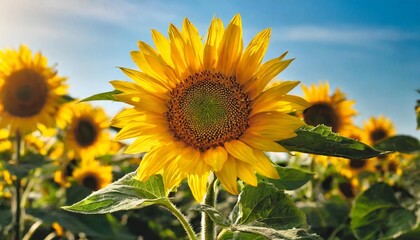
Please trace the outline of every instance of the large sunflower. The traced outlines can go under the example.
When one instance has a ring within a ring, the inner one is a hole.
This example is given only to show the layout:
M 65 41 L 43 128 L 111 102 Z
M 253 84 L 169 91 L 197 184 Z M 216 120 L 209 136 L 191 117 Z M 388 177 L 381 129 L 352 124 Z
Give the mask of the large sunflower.
M 0 128 L 8 127 L 12 133 L 18 131 L 25 133 L 35 130 L 39 124 L 52 127 L 55 123 L 55 116 L 59 104 L 60 97 L 66 93 L 67 88 L 63 83 L 66 79 L 58 76 L 56 71 L 51 67 L 47 67 L 47 60 L 40 52 L 33 56 L 30 50 L 26 46 L 21 46 L 17 51 L 11 50 L 0 51 Z
M 69 150 L 74 151 L 74 157 L 85 159 L 91 159 L 97 156 L 103 155 L 107 153 L 111 145 L 111 139 L 107 130 L 109 126 L 109 121 L 103 109 L 99 107 L 94 107 L 87 103 L 68 103 L 61 112 L 62 115 L 66 115 L 68 120 L 64 140 Z
M 303 93 L 305 98 L 311 105 L 310 107 L 304 110 L 303 115 L 304 119 L 307 124 L 315 126 L 319 124 L 323 124 L 331 127 L 333 131 L 345 136 L 349 135 L 353 126 L 352 119 L 356 114 L 356 112 L 352 107 L 354 100 L 347 100 L 345 94 L 338 89 L 331 95 L 329 92 L 329 82 L 319 83 L 319 87 L 313 84 L 309 87 L 302 84 Z
M 98 161 L 94 160 L 82 160 L 80 166 L 75 169 L 72 173 L 73 178 L 81 185 L 86 187 L 94 191 L 98 190 L 106 186 L 112 182 L 112 166 L 107 166 L 101 165 Z
M 396 131 L 394 127 L 393 122 L 389 119 L 383 116 L 378 116 L 380 117 L 372 117 L 364 123 L 364 134 L 362 140 L 364 142 L 372 146 L 373 145 L 379 141 L 396 134 Z
M 114 87 L 124 93 L 116 95 L 117 100 L 125 102 L 134 107 L 120 112 L 111 123 L 122 130 L 114 137 L 118 140 L 130 138 L 138 138 L 127 148 L 126 153 L 148 152 L 143 159 L 138 170 L 138 178 L 143 181 L 156 174 L 162 174 L 165 186 L 169 190 L 180 184 L 181 180 L 186 178 L 196 200 L 201 201 L 204 195 L 209 174 L 214 172 L 226 190 L 234 194 L 238 194 L 236 177 L 251 185 L 257 185 L 256 172 L 271 178 L 279 178 L 277 172 L 269 159 L 262 151 L 288 151 L 274 141 L 296 136 L 295 130 L 305 124 L 299 118 L 289 115 L 291 111 L 302 110 L 308 106 L 307 102 L 298 97 L 286 94 L 299 83 L 287 81 L 265 91 L 266 85 L 291 63 L 293 59 L 284 60 L 286 53 L 263 64 L 262 60 L 268 46 L 271 30 L 267 29 L 258 33 L 245 49 L 243 49 L 241 16 L 237 14 L 225 29 L 220 19 L 213 19 L 204 42 L 194 25 L 186 18 L 183 23 L 182 30 L 170 24 L 168 39 L 158 32 L 152 29 L 152 36 L 156 49 L 143 42 L 139 41 L 139 51 L 130 52 L 133 60 L 142 71 L 121 68 L 135 83 L 120 81 L 111 82 Z

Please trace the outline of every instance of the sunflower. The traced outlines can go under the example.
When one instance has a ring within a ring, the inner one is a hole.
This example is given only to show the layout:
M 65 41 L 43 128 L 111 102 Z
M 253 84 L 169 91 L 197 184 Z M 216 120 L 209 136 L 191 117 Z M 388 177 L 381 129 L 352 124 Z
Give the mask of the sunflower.
M 396 131 L 394 127 L 393 122 L 389 119 L 383 116 L 380 116 L 376 118 L 372 117 L 364 123 L 364 134 L 362 140 L 364 142 L 372 146 L 373 145 L 379 141 L 392 136 L 396 134 Z
M 72 159 L 72 160 L 66 162 L 60 166 L 59 165 L 59 169 L 54 173 L 54 181 L 59 185 L 66 188 L 70 187 L 70 183 L 68 179 L 73 173 L 78 161 L 76 159 Z
M 309 87 L 302 84 L 304 98 L 312 105 L 303 111 L 303 116 L 304 120 L 307 124 L 315 126 L 319 124 L 323 124 L 331 127 L 333 131 L 339 133 L 344 136 L 346 136 L 351 133 L 352 125 L 353 127 L 352 118 L 356 115 L 356 111 L 353 108 L 354 100 L 347 100 L 346 95 L 338 89 L 331 95 L 329 92 L 329 82 L 319 83 L 318 88 L 314 83 Z
M 97 156 L 106 154 L 111 145 L 111 139 L 109 133 L 106 131 L 109 126 L 109 121 L 103 109 L 99 107 L 94 107 L 87 103 L 69 103 L 64 107 L 65 111 L 63 110 L 62 114 L 67 116 L 67 122 L 64 141 L 66 144 L 69 150 L 74 151 L 74 158 L 91 159 Z
M 296 136 L 295 130 L 305 124 L 301 119 L 287 114 L 293 111 L 302 110 L 310 105 L 301 98 L 286 94 L 300 82 L 285 81 L 265 91 L 265 86 L 291 63 L 293 59 L 284 60 L 286 53 L 263 64 L 262 60 L 268 46 L 271 30 L 267 29 L 257 34 L 245 49 L 243 48 L 241 16 L 237 14 L 225 29 L 221 20 L 214 18 L 211 23 L 206 37 L 203 41 L 195 26 L 186 18 L 181 30 L 171 24 L 169 28 L 169 40 L 158 31 L 152 30 L 152 36 L 156 49 L 140 40 L 139 51 L 131 51 L 131 56 L 141 71 L 122 68 L 123 72 L 136 82 L 112 81 L 111 84 L 123 93 L 115 95 L 117 100 L 128 103 L 133 106 L 116 115 L 111 124 L 121 129 L 114 139 L 118 140 L 136 138 L 126 150 L 127 153 L 148 152 L 143 159 L 137 173 L 138 180 L 144 181 L 154 174 L 162 174 L 166 190 L 170 190 L 180 184 L 181 180 L 187 178 L 189 186 L 196 200 L 201 201 L 205 194 L 209 175 L 214 172 L 225 189 L 231 193 L 237 194 L 237 177 L 253 187 L 257 185 L 256 173 L 272 178 L 280 178 L 272 163 L 263 151 L 288 151 L 275 141 Z
M 81 185 L 94 191 L 98 190 L 105 187 L 112 182 L 112 166 L 106 166 L 100 165 L 99 161 L 93 160 L 82 160 L 82 161 L 79 167 L 75 168 L 72 174 L 73 178 Z
M 30 50 L 25 46 L 21 46 L 17 51 L 11 50 L 0 51 L 0 128 L 4 128 L 8 127 L 12 133 L 17 131 L 24 133 L 30 132 L 36 129 L 40 124 L 48 127 L 55 125 L 55 117 L 60 101 L 61 96 L 66 94 L 67 88 L 63 83 L 66 79 L 58 76 L 56 70 L 47 66 L 47 60 L 40 52 L 33 56 Z

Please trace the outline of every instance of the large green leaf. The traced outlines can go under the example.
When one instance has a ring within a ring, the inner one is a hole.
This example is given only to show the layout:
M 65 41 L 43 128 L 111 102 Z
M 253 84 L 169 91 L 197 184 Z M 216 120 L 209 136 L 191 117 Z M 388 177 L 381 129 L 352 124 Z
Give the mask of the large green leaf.
M 280 189 L 291 190 L 295 190 L 299 188 L 305 184 L 310 180 L 311 180 L 314 174 L 303 170 L 293 168 L 277 166 L 275 167 L 280 177 L 280 179 L 263 178 L 263 180 L 271 183 L 276 187 Z
M 314 154 L 332 156 L 343 157 L 351 159 L 364 159 L 378 156 L 386 152 L 376 150 L 369 146 L 359 141 L 341 136 L 336 133 L 332 132 L 331 128 L 324 125 L 319 125 L 315 127 L 307 125 L 296 130 L 297 136 L 295 137 L 279 141 L 277 142 L 290 151 L 294 151 Z
M 411 136 L 405 135 L 396 135 L 398 136 L 393 136 L 380 141 L 374 145 L 374 148 L 379 150 L 390 151 L 396 151 L 404 153 L 411 153 L 416 151 L 420 151 L 420 142 L 418 139 Z
M 115 222 L 110 221 L 113 217 L 110 215 L 82 215 L 69 212 L 59 209 L 37 208 L 31 208 L 27 209 L 27 213 L 37 218 L 42 220 L 44 224 L 51 225 L 56 222 L 60 224 L 64 229 L 69 231 L 75 234 L 83 232 L 91 239 L 97 239 L 112 240 L 110 239 L 133 240 L 137 238 L 133 236 L 128 233 L 128 231 L 119 223 L 117 223 L 121 226 L 114 226 Z
M 357 238 L 362 239 L 385 239 L 397 236 L 410 230 L 416 221 L 416 217 L 414 213 L 401 206 L 394 195 L 392 188 L 384 183 L 378 183 L 372 186 L 358 197 L 356 199 L 350 214 L 351 220 L 351 227 Z
M 117 90 L 112 90 L 114 91 L 105 92 L 93 95 L 89 97 L 82 99 L 81 102 L 92 101 L 104 100 L 113 101 L 117 101 L 117 100 L 114 95 L 122 93 L 121 91 Z
M 168 201 L 161 176 L 160 175 L 152 176 L 147 181 L 143 182 L 134 179 L 135 173 L 130 173 L 119 180 L 98 191 L 94 192 L 84 199 L 70 206 L 62 207 L 66 210 L 79 213 L 90 214 L 101 214 L 124 210 L 128 210 L 148 206 L 154 204 L 163 204 Z
M 294 203 L 284 191 L 277 188 L 272 184 L 267 182 L 260 182 L 257 187 L 246 186 L 239 196 L 238 201 L 231 214 L 231 222 L 233 223 L 229 230 L 222 234 L 221 239 L 250 239 L 253 237 L 264 237 L 260 239 L 319 239 L 316 235 L 309 234 L 306 230 L 307 225 L 304 213 L 295 206 Z

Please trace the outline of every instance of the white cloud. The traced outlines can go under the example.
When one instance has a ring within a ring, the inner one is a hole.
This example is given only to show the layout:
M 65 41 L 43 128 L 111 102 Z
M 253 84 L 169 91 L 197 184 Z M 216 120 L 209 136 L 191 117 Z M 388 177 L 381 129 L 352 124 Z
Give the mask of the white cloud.
M 48 41 L 52 36 L 57 40 L 70 41 L 74 42 L 95 41 L 94 36 L 88 32 L 93 30 L 98 25 L 102 27 L 117 27 L 122 30 L 135 31 L 148 31 L 151 25 L 155 25 L 167 24 L 177 18 L 176 11 L 177 6 L 171 2 L 163 3 L 160 1 L 149 1 L 137 2 L 126 0 L 117 1 L 109 0 L 44 0 L 40 1 L 26 0 L 0 0 L 0 43 L 0 48 L 18 42 L 28 42 L 28 40 L 41 41 Z
M 273 41 L 297 41 L 316 42 L 320 42 L 356 45 L 359 44 L 367 44 L 371 43 L 374 44 L 380 42 L 392 42 L 408 40 L 420 40 L 420 34 L 416 33 L 402 31 L 397 29 L 389 28 L 373 28 L 349 26 L 339 28 L 337 27 L 326 27 L 310 25 L 302 25 L 298 26 L 281 28 L 276 28 L 273 35 Z

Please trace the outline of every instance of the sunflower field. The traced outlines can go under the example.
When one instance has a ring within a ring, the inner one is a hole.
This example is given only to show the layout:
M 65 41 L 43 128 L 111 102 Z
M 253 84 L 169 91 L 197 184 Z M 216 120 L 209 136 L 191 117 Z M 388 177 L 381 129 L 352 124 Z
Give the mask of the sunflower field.
M 138 41 L 138 49 L 130 53 L 137 69 L 119 67 L 128 79 L 110 81 L 110 90 L 77 100 L 68 94 L 67 78 L 60 75 L 43 54 L 32 52 L 28 46 L 0 50 L 0 239 L 70 239 L 250 239 L 420 239 L 420 143 L 417 138 L 397 132 L 391 119 L 386 116 L 372 116 L 359 126 L 353 122 L 358 111 L 342 89 L 331 89 L 328 80 L 306 85 L 296 81 L 277 80 L 277 76 L 293 62 L 284 52 L 274 59 L 264 60 L 272 29 L 263 29 L 249 40 L 243 38 L 242 16 L 238 14 L 225 26 L 221 19 L 214 17 L 204 35 L 186 18 L 180 27 L 170 24 L 167 36 L 152 29 L 152 44 Z M 109 116 L 104 108 L 96 105 L 96 101 L 112 101 L 120 103 L 122 110 L 114 116 Z M 420 127 L 420 100 L 412 105 L 418 119 L 411 119 Z M 302 88 L 303 96 L 290 94 L 293 88 Z

